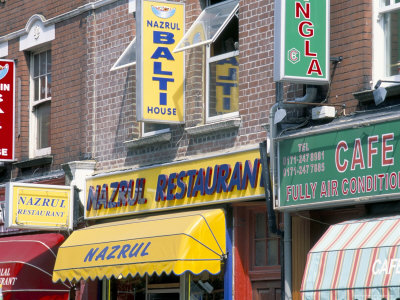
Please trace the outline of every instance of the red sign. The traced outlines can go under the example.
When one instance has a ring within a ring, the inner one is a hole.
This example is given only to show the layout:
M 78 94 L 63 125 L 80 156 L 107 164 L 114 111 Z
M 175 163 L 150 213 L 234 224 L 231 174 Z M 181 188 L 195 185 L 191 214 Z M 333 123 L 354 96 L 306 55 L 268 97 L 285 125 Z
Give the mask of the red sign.
M 10 60 L 5 60 L 1 59 L 0 62 L 0 161 L 14 161 L 14 145 L 15 103 L 15 68 L 14 61 Z

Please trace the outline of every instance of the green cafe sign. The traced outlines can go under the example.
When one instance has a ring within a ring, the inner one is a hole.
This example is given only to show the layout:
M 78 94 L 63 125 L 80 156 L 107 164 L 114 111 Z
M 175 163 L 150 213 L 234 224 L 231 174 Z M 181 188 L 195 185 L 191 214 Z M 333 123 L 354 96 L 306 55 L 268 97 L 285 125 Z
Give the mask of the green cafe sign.
M 392 120 L 371 125 L 365 124 L 350 128 L 336 129 L 332 131 L 297 137 L 286 137 L 278 141 L 278 183 L 279 189 L 277 209 L 306 209 L 314 207 L 327 207 L 335 205 L 395 199 L 400 198 L 400 120 Z
M 316 84 L 326 84 L 329 80 L 329 0 L 278 0 L 276 3 L 276 10 L 275 15 L 276 25 L 274 80 Z

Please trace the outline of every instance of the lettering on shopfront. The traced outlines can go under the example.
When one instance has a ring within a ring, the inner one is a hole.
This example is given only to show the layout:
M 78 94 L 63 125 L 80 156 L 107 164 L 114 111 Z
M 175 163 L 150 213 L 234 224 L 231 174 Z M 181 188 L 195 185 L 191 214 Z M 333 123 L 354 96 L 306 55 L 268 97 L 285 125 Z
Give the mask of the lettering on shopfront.
M 147 203 L 147 200 L 144 196 L 145 186 L 146 180 L 143 178 L 139 178 L 135 180 L 133 179 L 128 181 L 124 180 L 110 183 L 110 187 L 106 182 L 102 186 L 98 185 L 96 187 L 90 186 L 89 188 L 86 207 L 88 211 L 92 209 L 97 210 L 103 208 L 113 208 L 125 206 L 133 206 Z
M 110 246 L 105 246 L 101 248 L 98 247 L 94 248 L 94 247 L 89 250 L 85 256 L 84 262 L 101 261 L 120 259 L 132 258 L 143 257 L 149 255 L 149 249 L 151 245 L 151 242 L 140 242 L 142 243 L 129 244 L 125 244 Z
M 0 268 L 0 284 L 4 286 L 10 286 L 14 285 L 17 279 L 17 277 L 15 277 L 11 276 L 11 268 Z
M 375 260 L 372 267 L 372 271 L 374 275 L 379 275 L 383 274 L 385 275 L 396 274 L 400 274 L 400 259 L 398 258 L 394 258 L 392 259 L 386 259 L 382 260 L 378 259 Z
M 336 169 L 339 174 L 346 174 L 349 175 L 341 179 L 333 179 L 287 185 L 285 186 L 286 198 L 286 202 L 347 196 L 355 196 L 361 194 L 400 190 L 400 171 L 378 172 L 374 174 L 370 174 L 356 175 L 360 172 L 370 169 L 373 170 L 380 167 L 387 168 L 395 165 L 394 143 L 395 137 L 395 133 L 385 133 L 380 135 L 374 135 L 366 137 L 364 144 L 360 138 L 356 138 L 351 141 L 342 140 L 337 143 L 334 152 L 334 164 Z M 282 164 L 284 167 L 282 172 L 284 177 L 288 177 L 295 176 L 299 177 L 314 173 L 324 174 L 327 170 L 326 165 L 327 154 L 323 151 L 312 151 L 306 143 L 298 145 L 298 153 L 294 153 L 287 157 L 283 157 Z
M 185 198 L 195 198 L 201 196 L 233 192 L 234 188 L 238 191 L 246 190 L 250 185 L 254 190 L 258 185 L 263 187 L 262 177 L 258 182 L 260 171 L 260 159 L 256 158 L 253 162 L 247 159 L 244 163 L 240 162 L 236 162 L 234 166 L 230 164 L 219 164 L 197 169 L 184 170 L 167 174 L 159 174 L 157 180 L 155 190 L 151 190 L 155 202 L 167 200 L 181 200 Z M 134 206 L 146 204 L 149 200 L 146 196 L 146 178 L 135 179 L 116 181 L 109 184 L 104 182 L 102 185 L 89 186 L 87 196 L 86 207 L 87 211 L 121 207 L 126 206 Z
M 18 206 L 24 208 L 18 208 L 18 215 L 42 216 L 45 217 L 62 217 L 65 215 L 65 211 L 60 211 L 46 210 L 46 208 L 51 209 L 57 208 L 61 209 L 65 209 L 66 207 L 65 205 L 66 201 L 65 199 L 51 198 L 34 197 L 20 196 L 18 199 Z
M 240 162 L 236 162 L 233 168 L 230 164 L 222 164 L 211 167 L 182 171 L 178 173 L 161 174 L 158 177 L 155 201 L 182 199 L 186 197 L 190 198 L 199 196 L 212 195 L 216 193 L 231 192 L 235 187 L 238 191 L 247 189 L 249 182 L 252 188 L 256 188 L 260 165 L 260 160 L 256 158 L 253 165 L 249 160 L 245 161 L 244 165 Z

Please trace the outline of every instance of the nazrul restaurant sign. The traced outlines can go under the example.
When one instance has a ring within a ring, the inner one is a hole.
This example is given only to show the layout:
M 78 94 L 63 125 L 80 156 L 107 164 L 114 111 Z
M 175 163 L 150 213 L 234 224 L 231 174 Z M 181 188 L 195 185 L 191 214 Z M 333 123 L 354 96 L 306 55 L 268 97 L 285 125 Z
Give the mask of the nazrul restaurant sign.
M 65 230 L 72 229 L 73 225 L 73 196 L 72 187 L 67 186 L 32 184 L 12 182 L 7 184 L 6 189 L 6 226 L 10 228 L 38 229 L 53 230 Z
M 188 161 L 177 162 L 111 174 L 97 175 L 86 179 L 86 191 L 85 218 L 102 218 L 110 216 L 149 212 L 169 209 L 184 208 L 195 206 L 218 204 L 237 201 L 245 199 L 250 200 L 259 199 L 265 195 L 261 174 L 261 168 L 258 148 L 254 149 L 207 158 Z

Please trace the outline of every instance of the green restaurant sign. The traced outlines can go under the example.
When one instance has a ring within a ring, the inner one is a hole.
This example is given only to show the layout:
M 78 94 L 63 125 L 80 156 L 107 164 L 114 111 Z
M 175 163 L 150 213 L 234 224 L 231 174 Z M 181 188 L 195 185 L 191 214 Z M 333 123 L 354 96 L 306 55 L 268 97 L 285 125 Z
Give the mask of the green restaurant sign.
M 361 202 L 367 202 L 396 199 L 400 198 L 400 120 L 396 119 L 373 124 L 369 123 L 361 124 L 357 123 L 353 128 L 346 127 L 313 134 L 288 136 L 278 140 L 278 200 L 277 209 L 305 209 Z
M 275 19 L 275 51 L 274 80 L 314 84 L 326 84 L 329 80 L 329 0 L 276 0 Z

